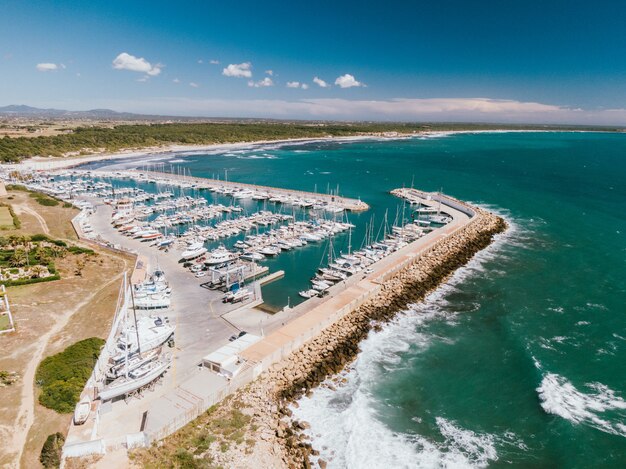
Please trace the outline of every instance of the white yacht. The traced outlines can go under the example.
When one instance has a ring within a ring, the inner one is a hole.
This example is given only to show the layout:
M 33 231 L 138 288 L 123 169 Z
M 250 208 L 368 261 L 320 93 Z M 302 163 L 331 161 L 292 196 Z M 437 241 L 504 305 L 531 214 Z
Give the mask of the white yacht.
M 184 260 L 190 260 L 199 257 L 207 252 L 207 250 L 202 243 L 195 243 L 190 245 L 187 250 L 183 251 L 180 257 Z
M 265 246 L 259 250 L 260 253 L 266 256 L 274 256 L 278 255 L 281 251 L 282 250 L 278 247 L 272 246 Z
M 215 265 L 236 260 L 238 257 L 238 255 L 228 250 L 223 246 L 221 246 L 216 249 L 210 252 L 205 261 L 205 265 Z
M 232 194 L 235 199 L 248 199 L 253 198 L 254 194 L 251 190 L 245 189 L 243 189 Z
M 260 261 L 266 258 L 265 257 L 265 256 L 259 252 L 249 251 L 248 252 L 244 252 L 240 257 L 245 260 L 252 261 Z

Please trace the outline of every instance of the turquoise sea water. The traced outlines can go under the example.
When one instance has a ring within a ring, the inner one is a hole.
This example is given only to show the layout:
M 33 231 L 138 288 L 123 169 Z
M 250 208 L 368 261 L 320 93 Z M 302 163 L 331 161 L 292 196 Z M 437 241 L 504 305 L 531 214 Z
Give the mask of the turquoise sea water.
M 386 210 L 393 221 L 399 202 L 386 192 L 404 184 L 427 190 L 439 190 L 497 211 L 508 219 L 512 229 L 422 304 L 400 315 L 394 323 L 368 337 L 356 362 L 332 389 L 323 387 L 301 401 L 295 415 L 310 422 L 313 443 L 332 467 L 451 467 L 468 466 L 569 467 L 626 467 L 626 135 L 596 133 L 494 133 L 449 135 L 436 138 L 338 144 L 324 143 L 255 149 L 216 155 L 177 156 L 173 166 L 188 168 L 192 175 L 209 176 L 227 171 L 230 180 L 310 190 L 340 186 L 341 194 L 361 198 L 373 206 L 371 211 L 350 218 L 357 224 L 352 244 L 359 247 L 367 223 L 374 214 L 377 227 Z M 286 303 L 285 293 L 303 288 L 320 259 L 320 247 L 279 257 L 274 268 L 285 268 L 288 277 L 265 288 L 265 297 L 278 307 Z

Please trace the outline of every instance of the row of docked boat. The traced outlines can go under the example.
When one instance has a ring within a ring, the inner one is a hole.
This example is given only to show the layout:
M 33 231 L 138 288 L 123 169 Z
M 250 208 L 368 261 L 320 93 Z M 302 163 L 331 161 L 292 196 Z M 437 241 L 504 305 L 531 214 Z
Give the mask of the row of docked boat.
M 166 351 L 166 344 L 173 342 L 175 329 L 166 316 L 153 314 L 141 315 L 141 309 L 152 309 L 152 304 L 166 297 L 169 305 L 169 295 L 171 291 L 162 270 L 157 269 L 147 280 L 140 284 L 131 287 L 131 300 L 125 310 L 125 316 L 115 337 L 115 349 L 109 356 L 108 368 L 105 372 L 105 383 L 99 390 L 98 394 L 101 400 L 105 401 L 128 395 L 152 383 L 166 371 L 171 364 L 171 357 Z
M 315 196 L 305 197 L 299 194 L 298 195 L 286 193 L 282 191 L 274 193 L 266 190 L 257 190 L 243 187 L 220 185 L 213 185 L 208 188 L 212 192 L 224 195 L 230 196 L 237 200 L 241 200 L 250 199 L 260 201 L 269 201 L 270 203 L 283 204 L 306 209 L 323 210 L 333 213 L 341 213 L 346 209 L 340 203 L 326 200 L 323 198 L 316 198 Z
M 262 260 L 266 257 L 276 256 L 283 251 L 288 251 L 312 243 L 319 242 L 329 237 L 351 229 L 354 225 L 342 222 L 326 220 L 317 220 L 313 221 L 300 221 L 281 226 L 261 234 L 247 236 L 242 240 L 235 242 L 234 247 L 242 251 L 241 258 L 245 260 L 258 261 Z
M 320 266 L 316 274 L 311 280 L 311 289 L 298 292 L 300 296 L 307 299 L 324 295 L 333 285 L 346 280 L 359 272 L 370 273 L 372 265 L 423 236 L 431 230 L 414 223 L 409 223 L 403 226 L 392 226 L 389 234 L 384 233 L 382 241 L 371 242 L 361 249 L 353 252 L 349 249 L 347 254 L 335 255 L 332 242 L 333 238 L 329 238 L 328 251 L 328 259 L 325 266 Z M 350 247 L 351 240 L 347 243 Z

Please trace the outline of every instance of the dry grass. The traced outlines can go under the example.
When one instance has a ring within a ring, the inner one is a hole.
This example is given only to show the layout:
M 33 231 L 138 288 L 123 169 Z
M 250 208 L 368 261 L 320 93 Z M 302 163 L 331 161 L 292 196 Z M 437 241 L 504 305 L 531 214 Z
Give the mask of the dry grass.
M 17 332 L 0 336 L 0 369 L 21 372 L 30 360 L 40 337 L 50 331 L 58 319 L 127 268 L 132 268 L 134 261 L 132 257 L 98 249 L 95 255 L 70 255 L 57 261 L 56 265 L 62 277 L 59 281 L 7 288 Z M 87 303 L 75 313 L 65 327 L 49 341 L 42 358 L 58 352 L 75 342 L 90 337 L 106 337 L 112 319 L 120 283 L 116 281 L 100 291 Z M 36 468 L 41 467 L 38 459 L 41 448 L 47 436 L 57 431 L 66 433 L 71 416 L 58 414 L 35 403 L 35 421 L 30 430 L 21 463 L 21 467 Z M 76 236 L 69 222 L 77 211 L 60 206 L 53 207 L 41 206 L 26 193 L 15 191 L 11 203 L 36 211 L 43 220 L 52 237 L 73 241 Z M 23 383 L 21 378 L 16 384 L 3 388 L 3 398 L 0 402 L 0 440 L 4 440 L 11 434 L 20 404 L 23 386 L 33 386 L 33 383 Z M 20 216 L 22 223 L 21 229 L 2 233 L 6 235 L 15 233 L 32 234 L 43 232 L 42 222 L 35 216 L 25 211 Z M 75 275 L 76 261 L 81 256 L 86 263 L 81 276 Z M 12 461 L 10 457 L 0 448 L 0 468 Z
M 226 453 L 232 448 L 237 448 L 242 452 L 248 453 L 250 447 L 254 446 L 255 442 L 251 437 L 256 429 L 251 416 L 246 414 L 246 407 L 237 398 L 238 393 L 227 398 L 221 403 L 212 407 L 199 417 L 178 431 L 162 440 L 150 448 L 135 450 L 129 454 L 132 462 L 146 468 L 179 467 L 212 469 L 221 466 L 215 461 L 221 459 L 218 453 Z
M 9 211 L 9 207 L 0 206 L 0 227 L 3 228 L 7 228 L 9 229 L 13 228 L 13 219 Z

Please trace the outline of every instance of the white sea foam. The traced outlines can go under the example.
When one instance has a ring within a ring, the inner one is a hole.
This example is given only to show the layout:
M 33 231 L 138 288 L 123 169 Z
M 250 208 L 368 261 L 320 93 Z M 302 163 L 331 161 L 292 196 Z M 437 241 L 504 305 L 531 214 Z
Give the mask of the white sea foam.
M 626 401 L 607 386 L 601 383 L 589 383 L 584 386 L 589 389 L 588 394 L 579 390 L 566 378 L 554 373 L 546 373 L 543 378 L 540 386 L 537 390 L 541 401 L 541 405 L 545 412 L 559 416 L 575 424 L 584 424 L 607 433 L 626 437 Z M 605 414 L 610 411 L 610 416 Z
M 181 163 L 188 162 L 191 160 L 180 159 L 181 158 L 177 159 L 173 159 L 168 161 L 170 163 Z
M 310 422 L 311 427 L 307 432 L 320 452 L 319 458 L 327 461 L 329 468 L 449 468 L 484 467 L 488 465 L 489 461 L 497 459 L 494 435 L 480 434 L 462 428 L 444 418 L 437 418 L 436 423 L 446 442 L 438 443 L 417 435 L 394 432 L 381 422 L 373 399 L 359 379 L 350 379 L 347 384 L 333 391 L 326 387 L 319 388 L 312 398 L 305 398 L 300 401 L 299 408 L 292 408 L 296 418 Z
M 441 417 L 437 417 L 436 421 L 441 433 L 446 439 L 451 451 L 459 454 L 460 457 L 467 458 L 472 465 L 482 467 L 487 465 L 490 460 L 494 461 L 498 459 L 495 443 L 495 436 L 488 434 L 480 434 L 462 428 L 452 422 Z

